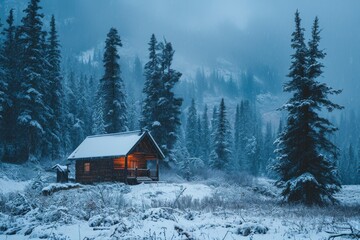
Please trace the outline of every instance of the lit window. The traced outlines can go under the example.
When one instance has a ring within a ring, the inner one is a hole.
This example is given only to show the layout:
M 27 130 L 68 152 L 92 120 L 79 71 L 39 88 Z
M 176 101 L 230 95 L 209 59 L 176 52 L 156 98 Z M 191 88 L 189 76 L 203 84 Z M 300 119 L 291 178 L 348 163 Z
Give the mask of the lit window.
M 85 173 L 89 173 L 90 171 L 90 163 L 84 163 L 84 171 Z

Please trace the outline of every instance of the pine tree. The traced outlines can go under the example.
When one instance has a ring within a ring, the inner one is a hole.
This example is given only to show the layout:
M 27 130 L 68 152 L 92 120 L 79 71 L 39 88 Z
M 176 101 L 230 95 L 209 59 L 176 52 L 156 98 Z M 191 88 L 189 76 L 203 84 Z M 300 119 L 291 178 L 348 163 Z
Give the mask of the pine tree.
M 197 112 L 194 99 L 192 99 L 191 104 L 191 105 L 188 110 L 186 128 L 186 146 L 189 153 L 191 157 L 198 157 L 198 145 L 199 141 L 197 128 Z
M 263 173 L 267 173 L 266 171 L 267 167 L 271 161 L 274 157 L 274 153 L 273 155 L 274 150 L 274 146 L 273 144 L 274 140 L 272 126 L 271 122 L 267 122 L 266 126 L 265 137 L 264 135 L 263 154 L 263 159 L 264 161 L 262 163 L 261 170 Z
M 42 9 L 39 5 L 40 0 L 31 0 L 24 11 L 25 15 L 22 20 L 21 32 L 20 39 L 23 50 L 22 58 L 21 58 L 23 69 L 21 78 L 19 98 L 19 115 L 17 119 L 18 124 L 21 126 L 21 132 L 17 133 L 21 136 L 21 143 L 19 143 L 23 148 L 19 158 L 23 160 L 31 159 L 35 160 L 41 158 L 42 148 L 42 142 L 44 142 L 45 136 L 45 129 L 47 122 L 49 112 L 49 108 L 46 103 L 44 98 L 47 88 L 47 83 L 45 78 L 43 65 L 45 61 L 43 53 L 43 39 L 44 33 L 42 29 L 42 21 L 43 15 L 38 12 Z
M 121 75 L 120 66 L 118 62 L 120 57 L 119 56 L 117 47 L 121 47 L 122 45 L 120 38 L 116 29 L 112 27 L 107 35 L 104 55 L 103 60 L 105 71 L 103 78 L 101 80 L 101 90 L 103 101 L 103 107 L 105 130 L 106 133 L 112 133 L 126 131 L 127 129 L 127 108 L 125 92 L 124 85 Z
M 159 64 L 160 60 L 158 54 L 158 48 L 159 50 L 158 44 L 156 38 L 154 34 L 152 34 L 149 44 L 149 61 L 145 64 L 145 68 L 144 73 L 146 79 L 145 82 L 143 92 L 145 94 L 145 98 L 143 104 L 142 112 L 142 116 L 140 124 L 141 128 L 147 129 L 148 130 L 152 130 L 152 128 L 157 126 L 159 122 L 155 120 L 158 114 L 157 101 L 160 97 L 160 92 L 159 94 L 160 86 L 160 79 Z
M 162 135 L 159 142 L 163 146 L 163 150 L 166 154 L 171 151 L 177 139 L 177 131 L 181 124 L 180 120 L 181 108 L 182 103 L 183 99 L 175 97 L 174 88 L 179 81 L 182 74 L 174 69 L 172 67 L 172 63 L 174 52 L 173 48 L 171 43 L 165 41 L 162 48 L 161 61 L 161 93 L 160 98 L 157 103 L 159 107 L 160 111 L 159 117 L 160 127 L 158 132 Z
M 19 85 L 20 73 L 19 69 L 21 69 L 20 62 L 21 54 L 19 40 L 19 29 L 14 24 L 14 20 L 13 9 L 10 9 L 7 21 L 7 26 L 3 29 L 2 34 L 4 37 L 3 47 L 1 48 L 2 62 L 2 76 L 4 83 L 2 86 L 3 98 L 2 104 L 3 110 L 3 117 L 0 121 L 1 136 L 4 148 L 3 161 L 10 162 L 18 161 L 19 152 L 22 152 L 17 140 L 22 137 L 13 133 L 18 131 L 19 127 L 17 123 L 17 118 L 19 109 L 18 102 Z
M 241 162 L 243 150 L 240 139 L 241 133 L 240 134 L 241 128 L 241 124 L 240 119 L 241 121 L 240 110 L 240 105 L 238 104 L 237 104 L 235 113 L 234 130 L 234 154 L 234 169 L 236 170 L 240 170 L 241 168 Z M 242 106 L 243 109 L 243 102 L 241 102 Z
M 62 134 L 63 122 L 63 111 L 64 107 L 62 104 L 62 100 L 64 97 L 61 72 L 60 66 L 61 62 L 60 46 L 57 32 L 55 22 L 55 18 L 53 14 L 50 22 L 50 30 L 48 40 L 47 59 L 50 66 L 49 67 L 48 79 L 49 83 L 49 89 L 48 93 L 49 97 L 48 101 L 53 114 L 49 119 L 50 139 L 51 147 L 49 155 L 54 159 L 59 159 L 61 156 L 61 143 L 64 139 L 61 139 Z
M 226 170 L 229 166 L 231 158 L 231 134 L 230 125 L 227 119 L 227 114 L 224 99 L 222 98 L 219 109 L 217 120 L 217 128 L 214 137 L 214 143 L 213 150 L 211 154 L 210 164 L 212 168 L 220 170 Z
M 209 124 L 208 113 L 208 109 L 207 105 L 205 105 L 203 115 L 202 113 L 201 122 L 201 130 L 200 134 L 201 148 L 201 158 L 203 159 L 204 163 L 208 163 L 209 161 L 210 152 L 211 142 L 210 129 Z
M 92 130 L 92 134 L 104 134 L 105 132 L 104 120 L 103 115 L 103 111 L 102 107 L 103 105 L 100 88 L 98 92 L 97 93 L 94 102 L 95 100 L 94 108 L 92 116 L 92 123 L 93 121 Z
M 138 56 L 137 55 L 134 61 L 134 77 L 135 81 L 139 86 L 143 84 L 144 84 L 143 72 L 142 71 L 143 67 L 141 62 Z
M 176 98 L 173 89 L 175 85 L 179 80 L 182 74 L 172 68 L 172 63 L 174 52 L 171 43 L 167 42 L 158 44 L 154 34 L 153 33 L 149 45 L 149 60 L 145 66 L 145 77 L 146 79 L 143 91 L 145 95 L 142 112 L 141 127 L 145 129 L 150 130 L 154 138 L 158 143 L 165 155 L 167 155 L 173 148 L 177 138 L 176 133 L 180 124 L 180 108 L 182 104 L 182 98 Z
M 8 100 L 8 85 L 5 78 L 5 69 L 3 68 L 5 60 L 4 51 L 4 50 L 3 46 L 0 46 L 0 128 L 2 133 L 3 131 L 3 126 L 4 114 Z M 0 135 L 0 141 L 4 137 Z M 0 23 L 0 29 L 2 26 L 1 21 Z
M 304 41 L 304 30 L 301 26 L 301 21 L 298 10 L 295 14 L 295 21 L 296 27 L 292 37 L 292 43 L 291 45 L 295 52 L 292 56 L 292 62 L 288 76 L 292 79 L 284 84 L 284 91 L 289 92 L 293 92 L 293 96 L 282 108 L 288 111 L 288 116 L 286 126 L 277 141 L 278 145 L 277 151 L 278 155 L 277 162 L 273 167 L 279 176 L 278 184 L 283 186 L 282 194 L 286 202 L 300 202 L 309 205 L 316 204 L 320 205 L 329 201 L 334 202 L 333 194 L 339 190 L 340 184 L 336 171 L 335 162 L 323 154 L 328 153 L 335 159 L 337 155 L 337 147 L 327 139 L 327 136 L 337 130 L 328 120 L 319 116 L 317 112 L 324 107 L 329 111 L 336 109 L 341 109 L 342 107 L 333 103 L 328 99 L 328 95 L 341 93 L 324 84 L 315 80 L 322 74 L 322 69 L 323 65 L 319 62 L 325 55 L 322 50 L 317 49 L 320 40 L 318 24 L 318 20 L 316 17 L 312 30 L 312 38 L 307 47 Z

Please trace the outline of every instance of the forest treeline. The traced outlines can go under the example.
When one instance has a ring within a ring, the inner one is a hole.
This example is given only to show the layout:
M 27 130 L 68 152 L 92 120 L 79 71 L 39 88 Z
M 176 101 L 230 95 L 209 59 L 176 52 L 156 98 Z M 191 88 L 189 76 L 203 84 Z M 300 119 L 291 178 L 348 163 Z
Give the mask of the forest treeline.
M 198 177 L 199 171 L 203 166 L 209 166 L 213 169 L 233 174 L 242 172 L 256 176 L 274 177 L 268 166 L 273 165 L 276 158 L 274 151 L 277 146 L 273 144 L 286 125 L 286 117 L 275 123 L 274 119 L 264 120 L 261 116 L 256 96 L 262 93 L 278 94 L 281 89 L 280 77 L 266 66 L 252 66 L 237 77 L 221 75 L 216 69 L 207 74 L 203 69 L 198 69 L 192 82 L 180 80 L 182 74 L 172 66 L 175 51 L 171 43 L 165 40 L 159 42 L 153 34 L 148 44 L 148 58 L 144 61 L 134 55 L 131 62 L 120 55 L 122 43 L 118 30 L 112 27 L 106 37 L 104 48 L 94 52 L 93 58 L 85 60 L 61 52 L 61 45 L 56 26 L 56 19 L 52 15 L 50 23 L 44 20 L 39 0 L 31 0 L 24 11 L 19 25 L 15 25 L 13 10 L 1 21 L 0 88 L 0 98 L 1 158 L 3 162 L 22 163 L 28 161 L 62 161 L 88 135 L 145 129 L 149 130 L 167 156 L 167 165 L 177 168 L 184 177 L 190 180 Z M 360 183 L 360 178 L 356 171 L 359 165 L 360 151 L 359 129 L 356 123 L 357 112 L 343 112 L 339 122 L 340 131 L 331 136 L 331 140 L 340 148 L 336 162 L 343 183 Z M 267 79 L 262 82 L 257 79 Z

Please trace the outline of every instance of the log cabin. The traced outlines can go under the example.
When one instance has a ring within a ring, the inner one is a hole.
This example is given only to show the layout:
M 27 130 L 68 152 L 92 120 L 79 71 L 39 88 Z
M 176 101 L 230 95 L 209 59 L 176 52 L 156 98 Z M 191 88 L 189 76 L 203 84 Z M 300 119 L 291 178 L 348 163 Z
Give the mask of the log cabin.
M 127 132 L 89 136 L 80 144 L 68 158 L 69 161 L 75 161 L 75 181 L 81 183 L 89 183 L 111 181 L 120 181 L 129 184 L 137 184 L 143 182 L 159 181 L 159 161 L 165 158 L 161 150 L 151 135 L 148 131 L 134 131 Z

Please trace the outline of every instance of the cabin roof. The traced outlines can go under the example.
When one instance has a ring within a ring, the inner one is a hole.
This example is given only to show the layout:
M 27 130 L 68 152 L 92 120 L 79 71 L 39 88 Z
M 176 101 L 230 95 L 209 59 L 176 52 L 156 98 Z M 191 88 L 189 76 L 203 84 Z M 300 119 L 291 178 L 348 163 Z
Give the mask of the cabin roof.
M 130 132 L 124 132 L 118 133 L 89 136 L 73 151 L 68 158 L 69 160 L 86 159 L 92 158 L 115 157 L 119 157 L 128 155 L 134 148 L 144 137 L 148 136 L 154 145 L 160 158 L 165 158 L 164 155 L 151 135 L 148 131 L 140 132 L 142 131 L 132 131 Z

